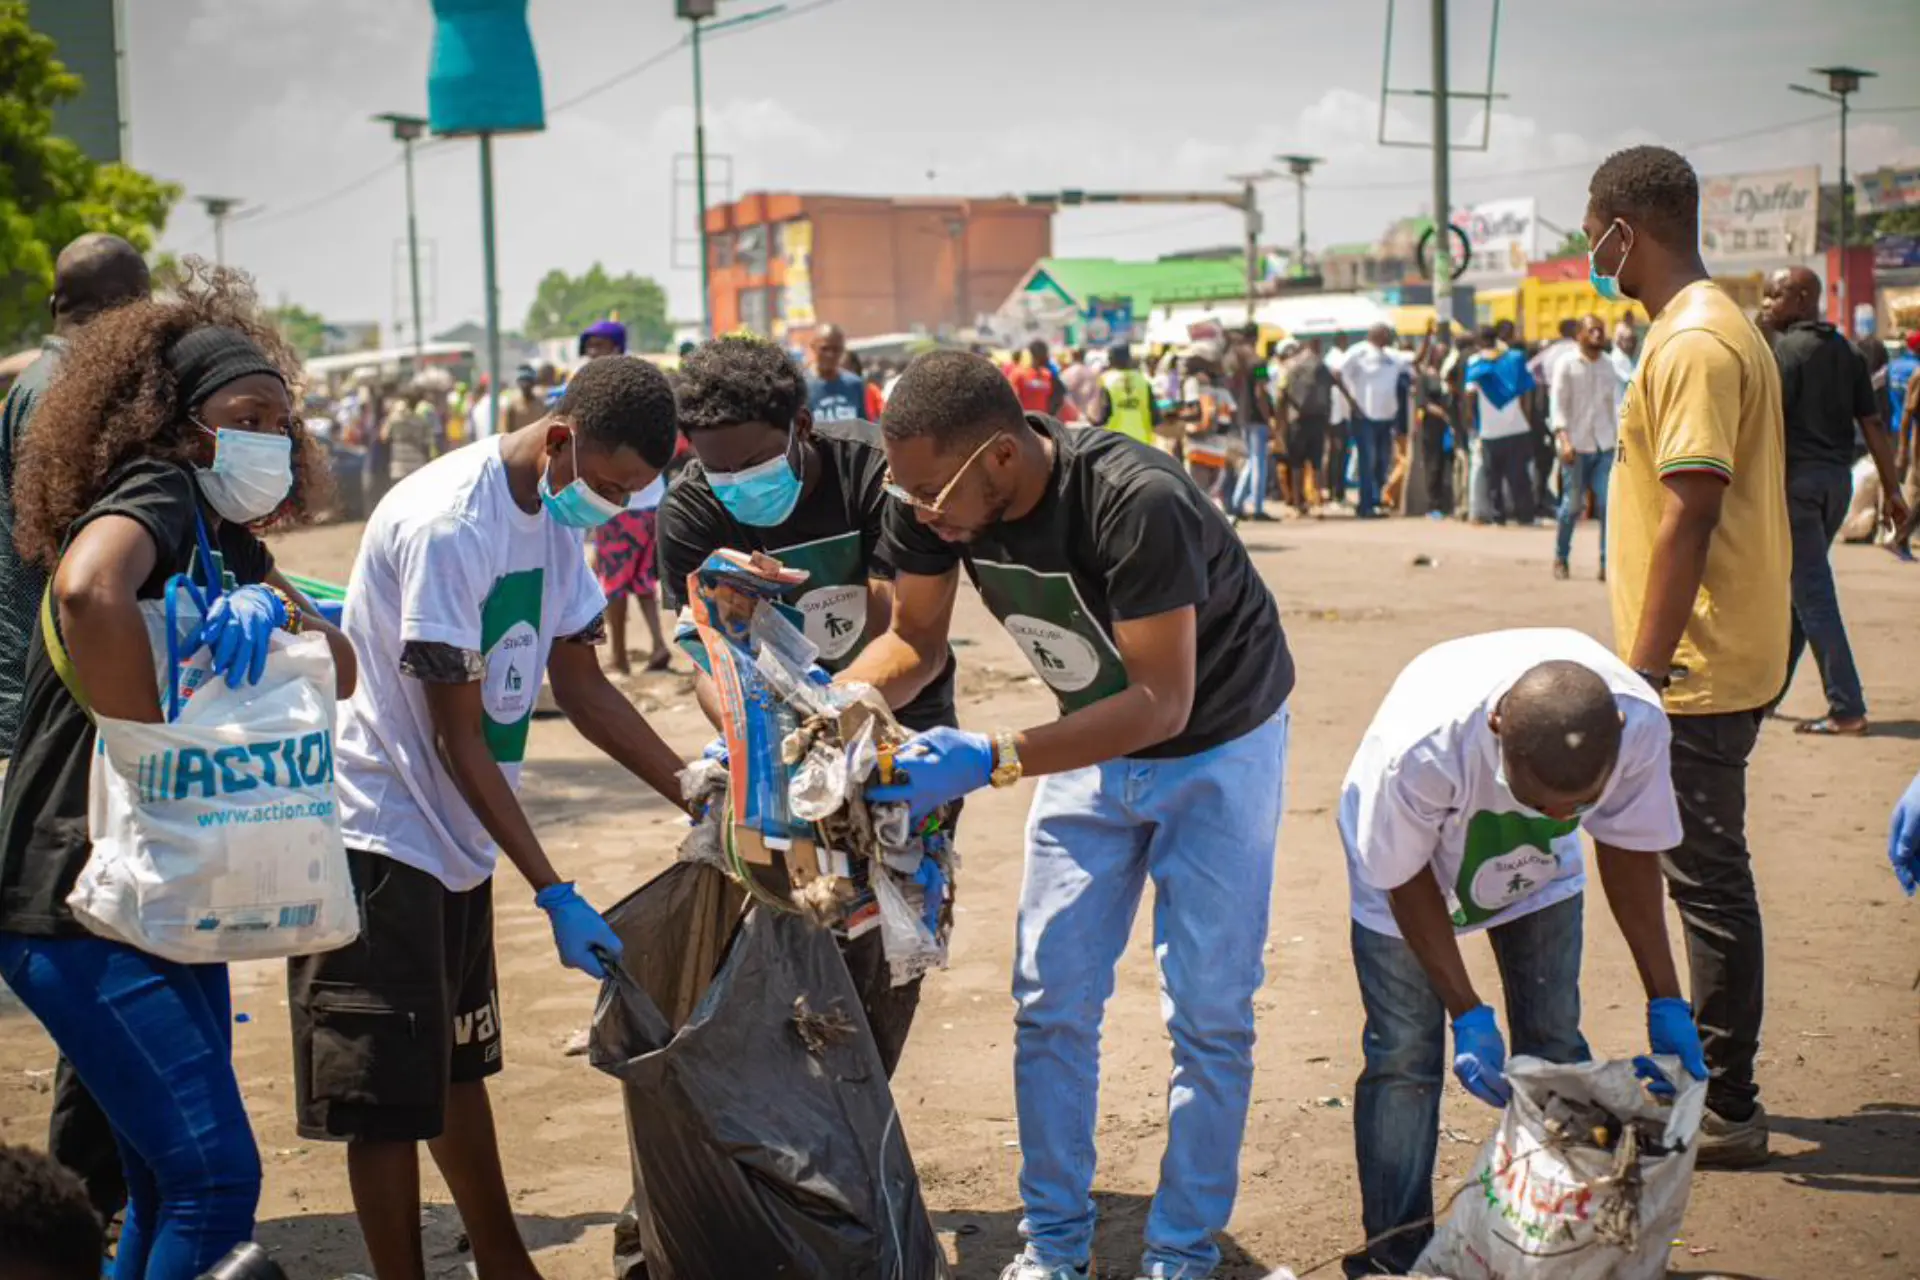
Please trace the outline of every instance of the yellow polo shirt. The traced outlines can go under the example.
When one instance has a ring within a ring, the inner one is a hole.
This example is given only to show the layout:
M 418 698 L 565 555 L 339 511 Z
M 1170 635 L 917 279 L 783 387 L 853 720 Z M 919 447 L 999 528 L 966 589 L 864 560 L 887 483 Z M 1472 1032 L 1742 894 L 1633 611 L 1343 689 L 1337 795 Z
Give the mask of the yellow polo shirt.
M 1707 280 L 1686 287 L 1667 304 L 1646 335 L 1641 359 L 1621 408 L 1620 437 L 1608 500 L 1608 569 L 1616 650 L 1630 659 L 1648 587 L 1650 564 L 1665 496 L 1662 477 L 1690 471 L 1716 474 L 1728 484 L 1691 620 L 1676 651 L 1675 664 L 1687 670 L 1666 693 L 1666 708 L 1676 715 L 1729 713 L 1761 707 L 1776 697 L 1785 679 L 1789 633 L 1791 548 L 1785 497 L 1784 426 L 1780 375 L 1771 351 L 1756 327 L 1723 290 Z

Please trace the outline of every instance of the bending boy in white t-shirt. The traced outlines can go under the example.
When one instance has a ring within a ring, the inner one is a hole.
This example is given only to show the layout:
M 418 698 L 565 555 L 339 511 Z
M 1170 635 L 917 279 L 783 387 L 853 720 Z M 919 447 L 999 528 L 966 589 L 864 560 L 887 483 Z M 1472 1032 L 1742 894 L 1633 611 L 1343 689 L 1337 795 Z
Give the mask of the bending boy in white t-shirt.
M 1402 672 L 1377 713 L 1347 774 L 1338 821 L 1349 864 L 1353 952 L 1365 1009 L 1365 1066 L 1356 1088 L 1356 1145 L 1367 1238 L 1430 1218 L 1447 1018 L 1455 1030 L 1454 1073 L 1473 1095 L 1497 1107 L 1506 1104 L 1505 1048 L 1493 1009 L 1475 992 L 1456 935 L 1486 928 L 1500 972 L 1517 1052 L 1561 1063 L 1590 1057 L 1579 1027 L 1583 873 L 1579 830 L 1594 838 L 1600 881 L 1647 990 L 1652 1051 L 1677 1056 L 1688 1072 L 1706 1077 L 1701 1044 L 1675 970 L 1666 933 L 1660 853 L 1678 844 L 1682 834 L 1669 766 L 1669 727 L 1657 693 L 1598 642 L 1570 629 L 1496 631 L 1428 649 Z M 1408 1272 L 1432 1230 L 1412 1227 L 1347 1260 L 1349 1276 Z

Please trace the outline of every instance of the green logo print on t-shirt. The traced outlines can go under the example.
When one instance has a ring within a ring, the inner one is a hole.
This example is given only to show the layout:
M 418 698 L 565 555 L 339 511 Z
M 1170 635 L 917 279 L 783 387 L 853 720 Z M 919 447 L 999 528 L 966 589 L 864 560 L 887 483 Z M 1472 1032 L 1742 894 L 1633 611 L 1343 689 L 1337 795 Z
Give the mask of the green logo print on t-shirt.
M 504 764 L 519 764 L 524 758 L 531 717 L 543 678 L 539 629 L 545 569 L 535 568 L 507 574 L 498 579 L 482 606 L 482 645 L 486 664 L 482 690 L 484 735 L 495 761 Z
M 838 671 L 858 654 L 867 640 L 867 575 L 860 532 L 855 531 L 769 551 L 785 565 L 808 571 L 808 580 L 791 595 L 791 602 L 803 616 L 805 636 L 820 650 L 820 665 L 828 671 Z
M 1558 873 L 1558 859 L 1552 848 L 1553 841 L 1578 829 L 1578 819 L 1559 820 L 1514 812 L 1482 811 L 1475 814 L 1467 824 L 1463 854 L 1455 887 L 1452 921 L 1457 928 L 1479 924 L 1545 887 Z
M 1128 684 L 1125 666 L 1110 638 L 1088 610 L 1070 573 L 1037 571 L 1020 565 L 977 559 L 972 563 L 982 598 L 1029 659 L 1035 671 L 1054 692 L 1063 712 L 1070 713 L 1126 690 Z

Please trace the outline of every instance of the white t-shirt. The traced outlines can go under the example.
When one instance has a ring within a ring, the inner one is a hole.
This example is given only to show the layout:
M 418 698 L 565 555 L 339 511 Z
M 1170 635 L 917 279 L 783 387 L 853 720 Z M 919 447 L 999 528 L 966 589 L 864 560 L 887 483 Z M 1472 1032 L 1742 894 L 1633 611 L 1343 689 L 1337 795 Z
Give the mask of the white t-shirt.
M 1321 361 L 1337 382 L 1341 380 L 1344 365 L 1355 348 L 1343 350 L 1329 345 Z M 1329 423 L 1336 425 L 1347 423 L 1350 415 L 1350 408 L 1346 398 L 1336 386 L 1332 393 L 1332 410 Z
M 1364 416 L 1375 421 L 1390 421 L 1396 418 L 1398 410 L 1398 386 L 1400 377 L 1412 364 L 1412 355 L 1391 347 L 1377 348 L 1370 342 L 1362 342 L 1349 349 L 1339 371 Z
M 456 893 L 476 887 L 493 874 L 498 851 L 438 758 L 421 682 L 399 669 L 403 645 L 411 641 L 438 643 L 484 656 L 484 734 L 509 783 L 517 787 L 532 715 L 554 639 L 586 631 L 605 608 L 606 601 L 585 560 L 583 536 L 541 513 L 528 513 L 514 501 L 496 437 L 452 451 L 398 482 L 381 501 L 368 524 L 348 588 L 343 626 L 358 656 L 359 685 L 342 713 L 337 739 L 337 774 L 346 842 L 429 873 Z
M 1370 725 L 1346 777 L 1337 821 L 1347 854 L 1353 919 L 1370 930 L 1399 937 L 1386 894 L 1431 867 L 1461 932 L 1498 925 L 1578 895 L 1585 885 L 1579 829 L 1611 847 L 1654 854 L 1677 846 L 1683 834 L 1669 766 L 1670 727 L 1657 697 L 1642 679 L 1597 641 L 1571 629 L 1519 629 L 1466 637 L 1430 648 L 1402 671 Z M 1487 719 L 1516 679 L 1540 662 L 1573 660 L 1605 677 L 1624 718 L 1620 755 L 1612 776 L 1590 813 L 1558 822 L 1521 805 L 1506 786 L 1500 744 Z
M 1524 396 L 1516 396 L 1504 406 L 1497 406 L 1485 395 L 1477 395 L 1479 433 L 1483 440 L 1502 439 L 1526 434 L 1531 431 L 1531 423 L 1524 409 Z

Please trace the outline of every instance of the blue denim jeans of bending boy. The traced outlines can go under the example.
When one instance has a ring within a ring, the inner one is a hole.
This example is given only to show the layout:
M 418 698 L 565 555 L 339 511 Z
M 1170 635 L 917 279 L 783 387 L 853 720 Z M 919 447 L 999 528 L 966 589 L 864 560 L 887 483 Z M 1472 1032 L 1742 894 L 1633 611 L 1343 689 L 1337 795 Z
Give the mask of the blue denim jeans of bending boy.
M 1586 496 L 1589 491 L 1593 492 L 1599 527 L 1599 566 L 1605 566 L 1606 532 L 1606 515 L 1610 474 L 1614 458 L 1613 451 L 1576 453 L 1573 463 L 1561 463 L 1561 491 L 1555 552 L 1556 563 L 1569 562 L 1575 529 L 1585 510 Z
M 181 965 L 99 937 L 42 938 L 0 933 L 0 975 L 48 1032 L 105 1112 L 121 1148 L 129 1201 L 112 1273 L 116 1280 L 193 1280 L 237 1245 L 251 1239 L 261 1184 L 261 1164 L 231 1060 L 231 1003 L 226 965 Z
M 1363 1040 L 1364 1068 L 1356 1087 L 1354 1131 L 1366 1239 L 1371 1240 L 1392 1229 L 1434 1215 L 1432 1180 L 1436 1157 L 1442 1085 L 1450 1068 L 1447 1012 L 1414 952 L 1403 940 L 1356 924 L 1352 924 L 1352 947 L 1365 1013 Z M 1583 937 L 1581 897 L 1577 896 L 1487 930 L 1505 993 L 1504 1031 L 1510 1057 L 1523 1054 L 1562 1063 L 1587 1061 L 1591 1054 L 1580 1032 L 1579 979 Z M 1407 1273 L 1433 1232 L 1430 1224 L 1393 1237 L 1346 1261 L 1348 1276 Z
M 1257 730 L 1185 759 L 1122 759 L 1040 779 L 1029 819 L 1025 876 L 1018 914 L 1013 993 L 1017 1005 L 1014 1073 L 1023 1164 L 1020 1178 L 1028 1256 L 1045 1266 L 1087 1265 L 1094 1233 L 1093 1185 L 1101 1021 L 1146 883 L 1154 887 L 1153 944 L 1158 963 L 1161 1011 L 1173 1041 L 1167 1140 L 1159 1183 L 1145 1226 L 1144 1275 L 1195 1280 L 1209 1275 L 1220 1259 L 1214 1239 L 1232 1213 L 1252 1081 L 1253 995 L 1261 985 L 1277 837 L 1283 806 L 1289 715 L 1285 706 Z
M 1273 469 L 1270 451 L 1270 427 L 1264 423 L 1254 423 L 1242 428 L 1248 456 L 1234 489 L 1229 509 L 1231 514 L 1247 516 L 1265 514 L 1269 481 Z

